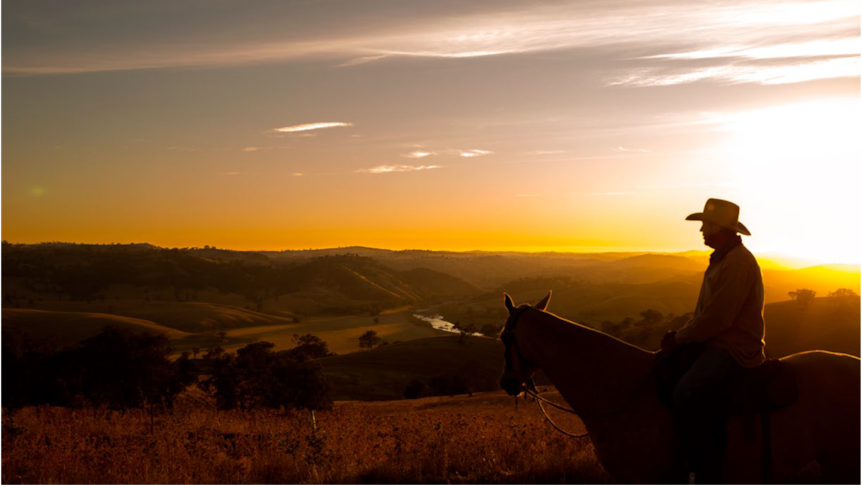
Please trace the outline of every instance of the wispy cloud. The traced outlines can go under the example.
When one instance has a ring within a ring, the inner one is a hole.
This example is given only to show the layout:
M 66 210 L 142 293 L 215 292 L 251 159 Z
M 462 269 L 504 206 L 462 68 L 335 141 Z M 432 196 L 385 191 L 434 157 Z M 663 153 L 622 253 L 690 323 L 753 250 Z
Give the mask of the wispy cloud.
M 422 150 L 416 150 L 404 155 L 405 157 L 409 158 L 418 159 L 434 155 L 436 155 L 436 153 Z
M 475 149 L 471 149 L 469 150 L 459 150 L 459 156 L 466 158 L 470 158 L 488 155 L 495 153 L 487 150 Z
M 611 86 L 638 87 L 668 86 L 693 83 L 700 81 L 711 81 L 732 84 L 746 83 L 771 84 L 786 84 L 834 78 L 851 77 L 859 77 L 862 72 L 862 64 L 858 56 L 818 60 L 807 60 L 790 63 L 786 60 L 772 65 L 765 65 L 745 63 L 729 63 L 715 66 L 703 67 L 671 66 L 642 68 L 614 78 L 607 83 Z
M 362 169 L 355 171 L 358 173 L 362 173 L 379 174 L 399 172 L 406 172 L 437 169 L 443 167 L 438 165 L 423 165 L 419 166 L 407 165 L 383 165 L 367 169 Z
M 316 122 L 277 128 L 270 131 L 281 133 L 294 133 L 339 127 L 349 127 L 353 126 L 353 123 L 345 122 Z
M 644 153 L 648 153 L 651 151 L 650 150 L 639 148 L 629 148 L 621 146 L 617 146 L 615 150 L 622 152 L 629 152 Z
M 616 66 L 626 71 L 607 82 L 615 86 L 657 86 L 709 80 L 719 82 L 785 83 L 859 75 L 859 0 L 789 1 L 756 0 L 735 5 L 720 3 L 692 7 L 689 1 L 665 0 L 659 3 L 634 1 L 608 2 L 564 2 L 554 5 L 535 6 L 505 5 L 494 11 L 465 8 L 445 14 L 371 22 L 349 35 L 333 35 L 333 30 L 308 26 L 300 38 L 286 38 L 283 29 L 266 29 L 241 43 L 225 40 L 221 29 L 211 28 L 189 33 L 183 43 L 142 40 L 131 45 L 103 42 L 95 45 L 76 43 L 38 43 L 28 47 L 4 49 L 4 72 L 30 75 L 197 66 L 231 66 L 258 63 L 288 62 L 305 58 L 333 59 L 338 66 L 354 66 L 391 58 L 421 58 L 462 59 L 574 49 L 603 49 L 603 57 L 623 63 Z M 739 64 L 738 60 L 773 60 L 770 66 Z M 261 8 L 261 22 L 279 14 Z

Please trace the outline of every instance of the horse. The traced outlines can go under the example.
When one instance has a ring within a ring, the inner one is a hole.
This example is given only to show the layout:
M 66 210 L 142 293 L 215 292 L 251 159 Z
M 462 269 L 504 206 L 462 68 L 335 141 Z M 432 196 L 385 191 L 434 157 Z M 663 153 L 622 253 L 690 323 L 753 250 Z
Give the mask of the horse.
M 508 294 L 503 301 L 510 315 L 499 337 L 504 342 L 506 366 L 500 384 L 511 395 L 518 395 L 530 384 L 535 373 L 541 369 L 584 424 L 601 464 L 617 481 L 632 483 L 672 483 L 686 476 L 674 454 L 671 411 L 659 400 L 654 371 L 657 353 L 642 349 L 594 329 L 562 318 L 546 311 L 551 293 L 534 306 L 522 305 L 516 308 Z M 796 376 L 799 397 L 790 405 L 771 412 L 769 432 L 771 437 L 771 475 L 778 484 L 795 478 L 802 469 L 814 462 L 819 464 L 823 478 L 838 483 L 860 483 L 860 359 L 853 356 L 823 351 L 808 351 L 781 358 Z M 722 471 L 722 481 L 729 483 L 761 483 L 764 479 L 764 462 L 761 427 L 757 425 L 753 440 L 744 438 L 743 417 L 730 417 L 727 423 L 727 444 Z

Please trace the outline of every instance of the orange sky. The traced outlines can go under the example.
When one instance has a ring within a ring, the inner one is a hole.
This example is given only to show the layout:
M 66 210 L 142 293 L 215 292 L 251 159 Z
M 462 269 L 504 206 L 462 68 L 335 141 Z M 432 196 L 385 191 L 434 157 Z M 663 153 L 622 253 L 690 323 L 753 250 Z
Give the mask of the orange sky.
M 399 249 L 682 250 L 703 248 L 697 224 L 682 220 L 711 196 L 729 199 L 742 205 L 741 219 L 754 234 L 745 242 L 756 251 L 782 253 L 828 262 L 859 262 L 860 152 L 860 5 L 855 1 L 745 2 L 693 7 L 688 2 L 546 3 L 526 9 L 520 2 L 418 3 L 407 2 L 291 4 L 261 1 L 254 9 L 237 2 L 112 2 L 110 8 L 50 1 L 3 4 L 2 237 L 8 241 L 147 242 L 164 246 L 214 246 L 241 249 L 287 249 L 359 245 Z

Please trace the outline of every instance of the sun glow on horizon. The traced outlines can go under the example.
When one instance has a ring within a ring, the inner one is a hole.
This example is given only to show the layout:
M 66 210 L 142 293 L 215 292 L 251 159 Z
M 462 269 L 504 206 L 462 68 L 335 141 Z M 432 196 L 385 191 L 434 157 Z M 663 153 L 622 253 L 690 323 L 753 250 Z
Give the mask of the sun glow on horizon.
M 753 247 L 763 250 L 773 249 L 786 254 L 827 262 L 858 263 L 861 259 L 859 242 L 862 237 L 858 215 L 859 204 L 858 185 L 862 176 L 862 152 L 856 140 L 862 129 L 862 116 L 859 99 L 855 97 L 829 99 L 817 102 L 791 104 L 740 113 L 723 119 L 721 123 L 730 135 L 723 148 L 727 154 L 728 170 L 737 187 L 737 202 L 742 208 L 741 219 L 753 229 Z

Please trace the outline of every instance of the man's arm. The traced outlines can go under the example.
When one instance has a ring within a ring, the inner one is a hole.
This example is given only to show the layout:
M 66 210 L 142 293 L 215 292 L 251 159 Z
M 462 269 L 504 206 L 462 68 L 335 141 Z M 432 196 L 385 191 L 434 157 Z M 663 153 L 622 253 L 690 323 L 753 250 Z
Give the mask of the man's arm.
M 693 343 L 702 343 L 727 330 L 733 323 L 750 292 L 751 288 L 755 281 L 754 269 L 743 260 L 728 260 L 722 270 L 723 272 L 717 282 L 717 286 L 712 292 L 712 298 L 708 305 L 695 317 L 686 324 L 676 335 L 675 339 L 678 344 Z

